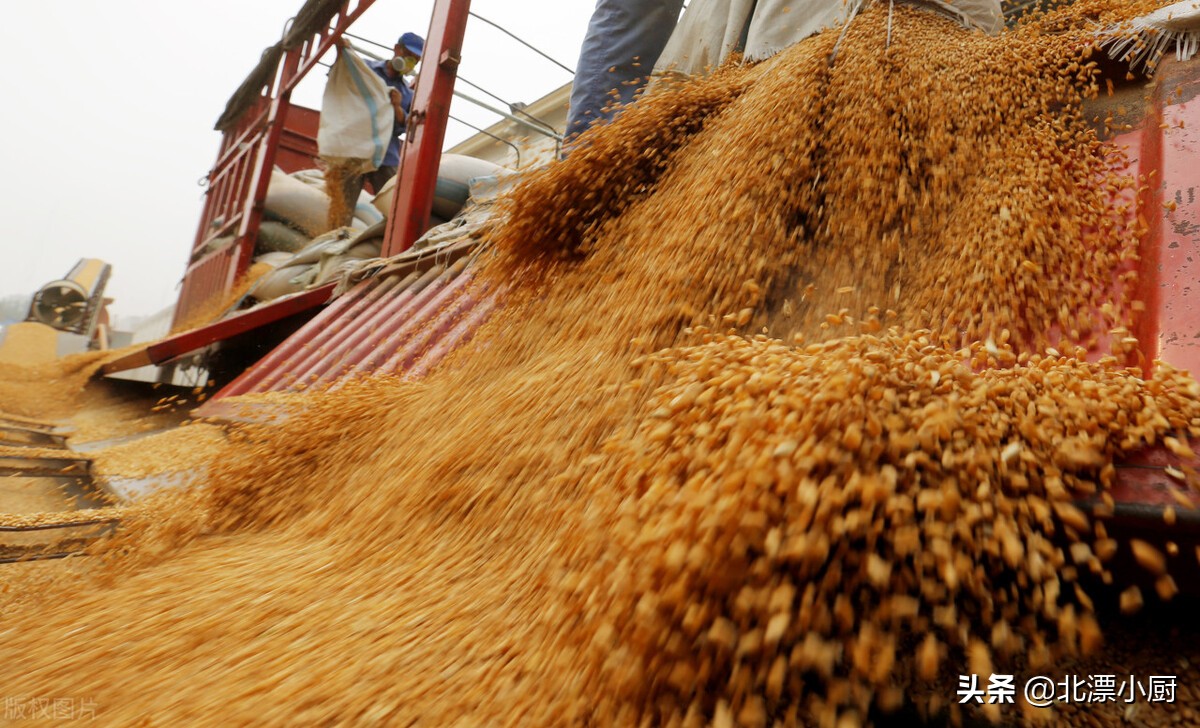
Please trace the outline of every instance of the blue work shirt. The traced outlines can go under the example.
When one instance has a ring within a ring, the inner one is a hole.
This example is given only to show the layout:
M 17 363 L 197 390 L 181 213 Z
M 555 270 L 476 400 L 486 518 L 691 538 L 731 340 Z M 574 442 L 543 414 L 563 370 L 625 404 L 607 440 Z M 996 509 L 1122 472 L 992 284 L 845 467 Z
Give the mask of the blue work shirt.
M 413 92 L 401 75 L 389 76 L 385 70 L 388 60 L 366 60 L 367 64 L 376 74 L 380 76 L 389 87 L 399 91 L 402 99 L 402 107 L 407 115 L 410 111 L 413 97 Z M 393 127 L 390 144 L 381 165 L 395 167 L 399 166 L 400 135 L 404 132 L 404 125 L 398 125 L 393 119 Z

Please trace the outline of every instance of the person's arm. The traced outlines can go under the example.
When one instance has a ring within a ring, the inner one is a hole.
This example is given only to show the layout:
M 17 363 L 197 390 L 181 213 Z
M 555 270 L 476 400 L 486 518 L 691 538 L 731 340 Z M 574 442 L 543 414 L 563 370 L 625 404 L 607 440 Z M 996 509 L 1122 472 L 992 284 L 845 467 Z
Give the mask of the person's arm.
M 402 127 L 406 121 L 406 114 L 403 107 L 403 98 L 399 90 L 391 88 L 389 92 L 389 96 L 394 110 L 396 123 Z

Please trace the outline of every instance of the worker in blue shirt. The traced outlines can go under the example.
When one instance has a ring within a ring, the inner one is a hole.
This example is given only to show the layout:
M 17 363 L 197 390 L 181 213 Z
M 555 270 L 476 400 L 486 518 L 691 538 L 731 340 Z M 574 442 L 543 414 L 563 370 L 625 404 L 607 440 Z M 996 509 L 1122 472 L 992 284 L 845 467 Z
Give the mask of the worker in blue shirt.
M 598 0 L 583 42 L 571 96 L 566 133 L 567 143 L 597 120 L 611 120 L 615 105 L 628 104 L 644 85 L 676 26 L 684 0 Z
M 390 99 L 395 112 L 391 140 L 381 165 L 378 169 L 363 175 L 347 175 L 344 185 L 344 198 L 349 204 L 349 217 L 353 216 L 354 205 L 366 182 L 370 182 L 372 191 L 376 193 L 397 173 L 400 155 L 400 138 L 406 129 L 407 115 L 411 109 L 413 90 L 404 77 L 413 73 L 423 54 L 424 39 L 415 33 L 405 32 L 399 39 L 394 47 L 394 57 L 386 60 L 367 60 L 366 64 L 389 86 Z M 350 224 L 348 218 L 344 224 Z

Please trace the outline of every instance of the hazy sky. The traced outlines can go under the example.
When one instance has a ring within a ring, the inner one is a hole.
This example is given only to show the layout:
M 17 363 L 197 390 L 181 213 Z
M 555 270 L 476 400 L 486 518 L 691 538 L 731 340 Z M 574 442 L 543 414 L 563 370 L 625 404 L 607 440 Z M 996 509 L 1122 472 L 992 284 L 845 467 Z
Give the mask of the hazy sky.
M 302 6 L 304 0 L 59 0 L 55 2 L 13 4 L 0 30 L 0 44 L 8 60 L 0 74 L 0 158 L 5 169 L 0 187 L 5 233 L 0 243 L 0 295 L 31 293 L 46 282 L 64 276 L 79 257 L 100 257 L 115 266 L 107 294 L 115 298 L 113 313 L 123 316 L 152 314 L 175 300 L 203 201 L 202 181 L 215 159 L 220 136 L 212 127 L 230 95 L 256 63 L 263 49 L 280 39 L 285 22 Z M 473 17 L 468 26 L 460 75 L 509 101 L 532 102 L 571 79 L 568 73 Z M 471 10 L 502 25 L 573 69 L 595 0 L 474 0 Z M 376 0 L 350 31 L 390 46 L 407 29 L 426 36 L 433 0 Z M 317 67 L 293 95 L 293 102 L 319 109 L 326 69 Z M 483 128 L 500 119 L 457 98 L 452 113 Z M 450 146 L 475 132 L 451 121 L 446 142 Z

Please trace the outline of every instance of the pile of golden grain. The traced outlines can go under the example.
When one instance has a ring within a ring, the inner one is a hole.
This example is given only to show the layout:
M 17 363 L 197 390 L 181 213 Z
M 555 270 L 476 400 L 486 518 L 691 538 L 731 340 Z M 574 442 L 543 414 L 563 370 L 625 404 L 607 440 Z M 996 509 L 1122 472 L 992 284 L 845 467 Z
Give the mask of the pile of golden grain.
M 89 352 L 46 362 L 26 361 L 22 363 L 0 362 L 0 418 L 29 418 L 42 423 L 69 415 L 75 411 L 89 379 L 93 377 L 112 352 Z
M 1035 668 L 1100 644 L 1100 626 L 1079 578 L 1104 575 L 1118 545 L 1071 502 L 1110 483 L 1114 458 L 1148 443 L 1166 442 L 1183 454 L 1200 431 L 1200 391 L 1184 374 L 1125 370 L 1123 345 L 1095 365 L 1057 354 L 1106 349 L 1105 335 L 1129 325 L 1128 266 L 1138 241 L 1113 193 L 1128 186 L 1085 122 L 1078 105 L 1092 87 L 1090 28 L 1125 5 L 1097 0 L 992 40 L 897 4 L 887 49 L 888 7 L 869 8 L 851 26 L 831 67 L 835 34 L 820 35 L 752 68 L 733 68 L 648 98 L 517 190 L 478 275 L 521 281 L 502 312 L 436 374 L 417 384 L 381 378 L 306 397 L 308 408 L 273 426 L 237 429 L 226 444 L 195 449 L 208 462 L 208 486 L 169 494 L 127 514 L 122 533 L 101 548 L 90 576 L 14 575 L 0 637 L 0 679 L 10 695 L 93 698 L 105 722 L 492 725 L 859 725 L 910 698 L 932 713 L 954 692 L 956 673 L 1009 668 L 1016 655 Z M 1169 596 L 1174 560 L 1141 545 L 1133 550 Z M 1097 706 L 1096 722 L 1121 715 Z
M 687 716 L 725 716 L 741 725 L 766 725 L 782 715 L 814 716 L 823 724 L 862 720 L 870 707 L 899 709 L 913 681 L 950 686 L 966 668 L 944 670 L 945 659 L 985 676 L 1021 656 L 1030 670 L 1048 670 L 1068 655 L 1094 652 L 1102 642 L 1091 599 L 1078 583 L 1081 573 L 1112 581 L 1107 565 L 1123 546 L 1073 503 L 1113 482 L 1112 455 L 1160 440 L 1194 458 L 1169 432 L 1200 436 L 1200 384 L 1165 367 L 1147 381 L 1132 379 L 1124 369 L 1037 356 L 1024 368 L 971 370 L 968 355 L 936 347 L 928 331 L 903 335 L 861 336 L 798 349 L 766 338 L 706 337 L 701 344 L 647 356 L 638 386 L 655 388 L 636 419 L 605 444 L 606 459 L 584 477 L 618 491 L 616 568 L 580 575 L 598 626 L 590 635 L 594 648 L 623 659 L 605 663 L 605 684 L 617 684 L 655 707 L 664 723 Z M 1158 577 L 1158 593 L 1168 600 L 1178 591 L 1161 552 L 1135 539 L 1132 553 Z
M 39 322 L 26 321 L 7 325 L 0 333 L 0 364 L 27 366 L 53 361 L 57 357 L 58 333 L 55 329 Z

